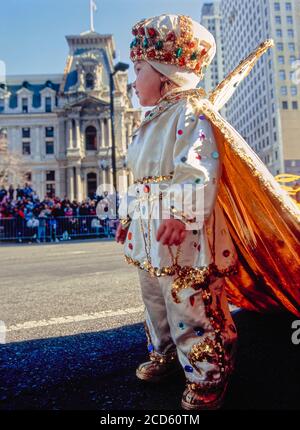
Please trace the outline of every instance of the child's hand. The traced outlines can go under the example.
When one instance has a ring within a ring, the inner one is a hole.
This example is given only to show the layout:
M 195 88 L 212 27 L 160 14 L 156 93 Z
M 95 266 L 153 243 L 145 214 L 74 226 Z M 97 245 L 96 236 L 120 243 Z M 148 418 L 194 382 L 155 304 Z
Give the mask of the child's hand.
M 122 226 L 122 224 L 119 224 L 117 228 L 115 239 L 116 239 L 116 242 L 123 244 L 124 244 L 127 235 L 128 229 L 129 228 L 124 229 Z
M 172 219 L 168 219 L 163 221 L 158 230 L 156 238 L 158 242 L 162 242 L 163 245 L 169 245 L 167 246 L 176 245 L 180 245 L 184 240 L 186 236 L 185 224 L 179 220 Z

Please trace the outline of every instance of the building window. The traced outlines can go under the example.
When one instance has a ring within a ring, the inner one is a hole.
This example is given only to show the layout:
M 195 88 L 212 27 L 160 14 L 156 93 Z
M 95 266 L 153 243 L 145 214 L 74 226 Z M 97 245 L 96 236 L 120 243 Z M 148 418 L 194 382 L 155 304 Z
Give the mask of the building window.
M 55 183 L 46 183 L 46 195 L 51 198 L 55 196 Z
M 55 181 L 55 171 L 53 170 L 50 170 L 46 171 L 46 181 Z
M 30 128 L 22 128 L 22 137 L 25 138 L 30 138 Z
M 30 172 L 26 172 L 24 176 L 25 180 L 25 182 L 31 182 L 32 180 L 32 173 Z
M 5 107 L 4 103 L 4 99 L 2 98 L 0 98 L 0 112 L 4 111 L 4 107 Z
M 30 155 L 31 153 L 30 142 L 22 142 L 22 151 L 23 155 Z
M 279 16 L 275 16 L 275 23 L 279 25 L 281 24 L 281 17 Z
M 276 32 L 276 36 L 280 38 L 282 37 L 282 30 L 281 29 L 277 29 Z
M 292 64 L 296 61 L 296 57 L 294 56 L 290 56 L 290 60 L 289 60 L 291 65 L 294 65 Z
M 277 43 L 276 47 L 277 45 L 277 50 L 279 51 L 283 51 L 283 43 L 279 42 L 280 43 Z
M 55 171 L 53 170 L 48 170 L 50 171 L 46 171 L 46 195 L 49 197 L 54 197 L 55 195 Z
M 279 73 L 279 79 L 282 80 L 286 80 L 286 74 L 284 70 L 280 70 Z
M 278 59 L 278 63 L 281 64 L 285 64 L 284 57 L 285 56 L 279 56 Z
M 279 2 L 275 2 L 274 5 L 275 12 L 276 11 L 280 11 L 280 3 Z
M 293 38 L 294 36 L 294 30 L 292 29 L 288 29 L 288 36 L 289 38 Z
M 282 86 L 281 89 L 281 95 L 283 96 L 287 96 L 288 91 L 287 90 L 287 86 Z
M 293 23 L 293 18 L 294 17 L 290 16 L 285 17 L 287 18 L 287 24 L 292 25 Z
M 283 101 L 282 104 L 282 108 L 285 110 L 289 109 L 288 108 L 288 102 L 287 101 Z
M 292 104 L 293 111 L 294 110 L 298 110 L 298 102 L 297 101 L 293 101 Z
M 52 141 L 46 141 L 46 153 L 47 155 L 54 154 L 54 142 Z
M 45 130 L 45 136 L 48 138 L 53 138 L 54 136 L 54 127 L 46 127 Z
M 22 98 L 22 112 L 24 113 L 28 113 L 28 98 Z
M 293 96 L 297 96 L 298 93 L 297 88 L 296 86 L 292 86 L 291 89 L 291 95 Z
M 290 2 L 286 2 L 286 6 L 285 4 L 286 8 L 286 11 L 292 11 L 292 4 Z
M 93 151 L 97 150 L 97 131 L 95 127 L 91 126 L 88 126 L 85 132 L 86 144 L 86 150 L 93 150 Z
M 96 173 L 88 173 L 87 176 L 87 193 L 89 198 L 93 199 L 95 196 L 95 195 L 97 188 L 97 177 Z
M 94 78 L 93 74 L 89 73 L 87 73 L 86 78 L 86 88 L 89 89 L 93 89 L 94 87 Z
M 52 111 L 52 101 L 51 97 L 46 97 L 45 102 L 45 109 L 47 113 L 53 112 Z
M 293 52 L 295 51 L 295 44 L 293 43 L 289 43 L 288 46 L 290 51 Z

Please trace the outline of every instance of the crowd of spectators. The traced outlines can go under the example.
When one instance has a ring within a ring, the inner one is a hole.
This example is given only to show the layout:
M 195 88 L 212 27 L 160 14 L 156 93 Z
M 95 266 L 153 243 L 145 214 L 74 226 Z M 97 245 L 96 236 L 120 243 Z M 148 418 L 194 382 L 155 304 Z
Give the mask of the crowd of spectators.
M 57 229 L 58 224 L 63 225 L 60 230 L 65 230 L 60 232 L 70 234 L 70 226 L 73 226 L 73 230 L 79 223 L 81 217 L 90 222 L 84 221 L 89 228 L 94 227 L 100 228 L 103 223 L 97 217 L 96 209 L 98 202 L 104 203 L 109 197 L 108 192 L 104 192 L 102 196 L 98 196 L 95 194 L 94 198 L 88 198 L 80 202 L 68 199 L 66 196 L 62 199 L 55 196 L 45 196 L 42 200 L 27 182 L 23 187 L 19 186 L 15 189 L 11 184 L 8 188 L 4 187 L 0 188 L 0 220 L 9 220 L 14 219 L 17 226 L 24 225 L 28 228 L 37 228 L 37 237 L 45 236 L 44 231 L 47 223 L 53 226 Z M 103 215 L 102 220 L 108 218 Z

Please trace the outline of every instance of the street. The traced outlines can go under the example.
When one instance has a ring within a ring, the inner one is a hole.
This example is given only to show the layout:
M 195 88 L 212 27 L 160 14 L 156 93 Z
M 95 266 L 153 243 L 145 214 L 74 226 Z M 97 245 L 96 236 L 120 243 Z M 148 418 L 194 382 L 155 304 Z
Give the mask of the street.
M 0 375 L 1 381 L 0 395 L 1 409 L 15 409 L 146 410 L 180 410 L 180 401 L 184 385 L 183 373 L 158 385 L 143 383 L 135 378 L 135 369 L 140 362 L 147 360 L 146 340 L 143 328 L 143 305 L 139 289 L 136 268 L 127 265 L 123 258 L 122 247 L 112 240 L 102 241 L 97 240 L 40 245 L 1 245 L 0 250 L 1 303 L 0 318 L 6 326 L 6 343 L 0 345 L 1 353 Z M 233 315 L 239 332 L 239 345 L 235 373 L 229 387 L 224 409 L 299 409 L 300 387 L 300 345 L 294 345 L 291 341 L 293 316 L 285 314 L 264 315 L 243 311 Z

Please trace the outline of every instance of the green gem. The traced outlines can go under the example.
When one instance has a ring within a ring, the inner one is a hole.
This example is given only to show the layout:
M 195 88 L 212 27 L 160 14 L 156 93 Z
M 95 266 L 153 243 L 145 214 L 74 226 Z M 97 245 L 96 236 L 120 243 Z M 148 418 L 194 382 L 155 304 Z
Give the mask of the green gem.
M 198 183 L 196 184 L 201 183 L 201 178 L 200 180 L 199 178 L 195 180 L 195 183 Z
M 146 48 L 149 46 L 148 39 L 146 38 L 144 38 L 143 43 L 143 47 Z
M 156 49 L 160 49 L 159 50 L 163 48 L 163 42 L 162 41 L 158 41 L 155 45 Z
M 175 53 L 176 57 L 178 58 L 182 55 L 183 49 L 182 48 L 178 48 Z
M 197 58 L 197 53 L 195 52 L 191 55 L 190 59 L 192 60 L 196 60 Z

